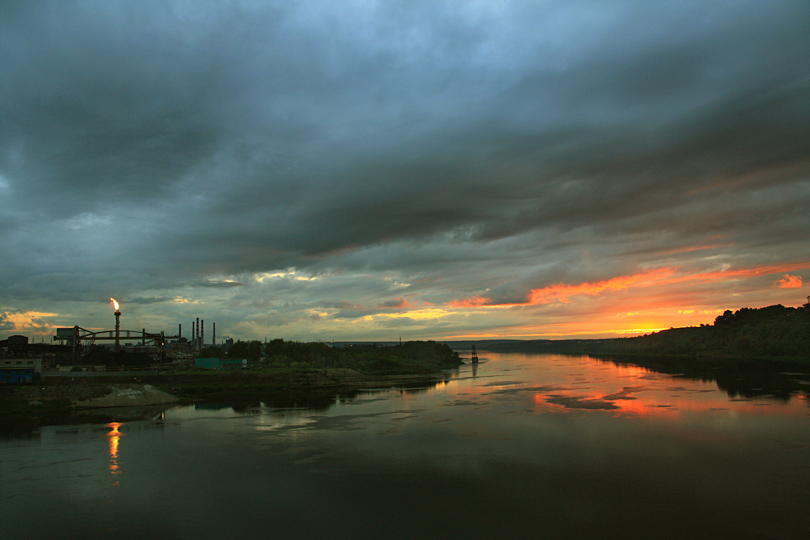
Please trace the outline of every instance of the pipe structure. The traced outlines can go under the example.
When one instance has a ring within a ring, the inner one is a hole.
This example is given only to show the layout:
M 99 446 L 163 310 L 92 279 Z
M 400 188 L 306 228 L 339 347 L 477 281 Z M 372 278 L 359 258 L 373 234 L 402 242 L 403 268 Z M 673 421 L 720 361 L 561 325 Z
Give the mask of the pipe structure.
M 76 359 L 76 348 L 78 344 L 79 329 L 78 325 L 74 326 L 74 332 L 72 340 L 72 359 L 75 365 Z
M 120 319 L 121 313 L 118 309 L 115 312 L 115 349 L 116 353 L 120 351 L 120 343 L 119 339 L 120 331 Z

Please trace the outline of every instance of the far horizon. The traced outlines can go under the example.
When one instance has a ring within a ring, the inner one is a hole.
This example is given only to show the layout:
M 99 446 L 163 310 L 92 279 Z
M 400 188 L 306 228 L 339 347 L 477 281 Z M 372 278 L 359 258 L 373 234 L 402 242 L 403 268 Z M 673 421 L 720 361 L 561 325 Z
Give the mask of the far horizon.
M 404 337 L 369 338 L 335 337 L 328 339 L 301 339 L 293 337 L 277 335 L 266 335 L 262 337 L 241 337 L 221 333 L 216 336 L 217 342 L 205 341 L 209 345 L 220 345 L 228 338 L 238 341 L 269 341 L 273 339 L 283 339 L 287 341 L 312 341 L 350 343 L 395 343 L 399 341 L 406 341 L 429 340 L 448 342 L 514 340 L 531 340 L 606 339 L 637 336 L 645 335 L 674 328 L 697 327 L 704 325 L 713 325 L 716 316 L 710 320 L 689 324 L 666 326 L 668 327 L 642 329 L 631 331 L 610 332 L 600 333 L 575 332 L 561 335 L 488 335 L 482 334 L 470 336 L 456 336 L 450 337 L 442 336 Z M 56 333 L 56 326 L 50 332 L 46 331 L 30 332 L 27 335 L 33 339 L 40 338 L 40 342 L 48 342 Z M 761 306 L 742 306 L 717 310 L 717 316 L 727 311 L 735 311 L 745 308 L 760 308 L 778 304 L 770 304 Z M 190 338 L 195 321 L 187 326 L 180 324 L 181 337 Z M 78 323 L 77 326 L 93 331 L 112 330 L 112 326 L 107 328 L 99 326 L 89 327 Z M 214 338 L 211 325 L 205 335 L 205 320 L 202 319 L 204 336 L 209 340 Z M 164 328 L 144 328 L 148 331 L 158 332 L 167 330 L 167 335 L 172 335 L 170 329 Z M 795 306 L 782 304 L 786 307 L 800 307 L 806 304 L 803 302 Z M 26 332 L 13 332 L 8 335 L 17 334 L 26 335 Z M 128 330 L 137 331 L 135 325 Z M 581 326 L 587 326 L 586 322 Z M 806 302 L 810 303 L 809 297 Z

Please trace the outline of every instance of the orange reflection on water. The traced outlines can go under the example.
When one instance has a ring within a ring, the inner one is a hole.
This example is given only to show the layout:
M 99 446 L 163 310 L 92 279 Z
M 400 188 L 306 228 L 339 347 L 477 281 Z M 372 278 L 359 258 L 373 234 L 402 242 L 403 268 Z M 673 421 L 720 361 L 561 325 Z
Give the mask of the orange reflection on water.
M 690 380 L 667 379 L 663 375 L 659 381 L 651 381 L 648 375 L 634 380 L 629 376 L 611 380 L 587 389 L 567 388 L 545 394 L 534 394 L 535 408 L 540 411 L 572 412 L 576 410 L 604 411 L 620 417 L 655 418 L 659 421 L 680 421 L 687 417 L 706 417 L 707 413 L 721 414 L 731 417 L 740 415 L 779 416 L 796 414 L 797 403 L 801 403 L 807 398 L 800 394 L 796 396 L 798 402 L 793 404 L 761 398 L 731 398 L 714 384 Z M 644 373 L 644 368 L 635 368 Z M 624 368 L 625 372 L 633 370 Z
M 123 424 L 116 422 L 114 422 L 107 425 L 112 429 L 108 434 L 109 444 L 110 462 L 109 469 L 112 475 L 116 476 L 121 473 L 118 462 L 119 442 L 120 439 L 124 434 L 119 431 L 119 427 Z
M 487 361 L 480 364 L 483 378 L 445 386 L 444 392 L 482 403 L 493 401 L 505 403 L 508 399 L 519 405 L 521 400 L 530 399 L 532 408 L 537 414 L 551 413 L 606 414 L 621 417 L 681 422 L 697 418 L 711 418 L 715 421 L 731 420 L 741 415 L 767 417 L 807 415 L 807 392 L 796 392 L 791 400 L 783 401 L 764 394 L 760 397 L 732 397 L 715 382 L 661 373 L 645 367 L 628 364 L 619 364 L 587 357 L 569 357 L 557 355 L 515 355 L 486 352 Z

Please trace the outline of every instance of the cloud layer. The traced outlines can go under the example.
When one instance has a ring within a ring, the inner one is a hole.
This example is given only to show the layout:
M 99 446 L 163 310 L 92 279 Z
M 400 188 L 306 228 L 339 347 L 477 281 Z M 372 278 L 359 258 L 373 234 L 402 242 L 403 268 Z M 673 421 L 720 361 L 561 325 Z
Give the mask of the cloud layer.
M 671 327 L 679 310 L 701 312 L 761 303 L 800 303 L 795 286 L 810 266 L 810 61 L 810 6 L 804 2 L 570 2 L 262 2 L 98 2 L 80 4 L 5 2 L 0 11 L 0 252 L 0 312 L 5 315 L 54 312 L 53 325 L 108 326 L 106 298 L 119 296 L 140 324 L 170 327 L 203 313 L 236 336 L 338 339 L 479 335 L 551 335 L 556 324 L 609 324 L 623 302 L 644 304 L 633 277 L 671 272 L 683 278 L 642 288 L 658 301 L 644 312 Z M 697 274 L 733 272 L 696 292 Z M 564 290 L 550 302 L 536 302 L 538 291 Z

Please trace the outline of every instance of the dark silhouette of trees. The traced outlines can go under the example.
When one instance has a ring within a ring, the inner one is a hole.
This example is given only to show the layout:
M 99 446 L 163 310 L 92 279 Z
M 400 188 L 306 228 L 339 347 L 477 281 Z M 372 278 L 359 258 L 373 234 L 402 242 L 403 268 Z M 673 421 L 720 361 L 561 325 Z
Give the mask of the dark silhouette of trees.
M 730 356 L 764 358 L 775 358 L 787 360 L 810 361 L 810 303 L 796 308 L 777 305 L 760 308 L 742 308 L 734 312 L 727 310 L 716 318 L 713 325 L 702 325 L 698 327 L 675 328 L 637 337 L 594 340 L 541 340 L 493 345 L 491 349 L 498 351 L 597 354 L 614 355 L 661 355 L 707 357 Z
M 210 346 L 201 350 L 198 356 L 204 358 L 222 358 L 224 355 L 223 349 L 218 346 Z
M 230 347 L 228 351 L 228 358 L 244 358 L 250 360 L 257 360 L 261 358 L 263 354 L 263 346 L 262 342 L 255 340 L 246 342 L 239 340 Z
M 397 374 L 430 373 L 457 366 L 461 364 L 458 354 L 448 346 L 431 341 L 414 341 L 386 347 L 378 347 L 370 344 L 344 347 L 331 347 L 324 343 L 305 343 L 276 339 L 266 344 L 265 351 L 266 364 L 277 367 L 308 368 L 318 369 L 327 368 L 353 369 L 368 374 Z

